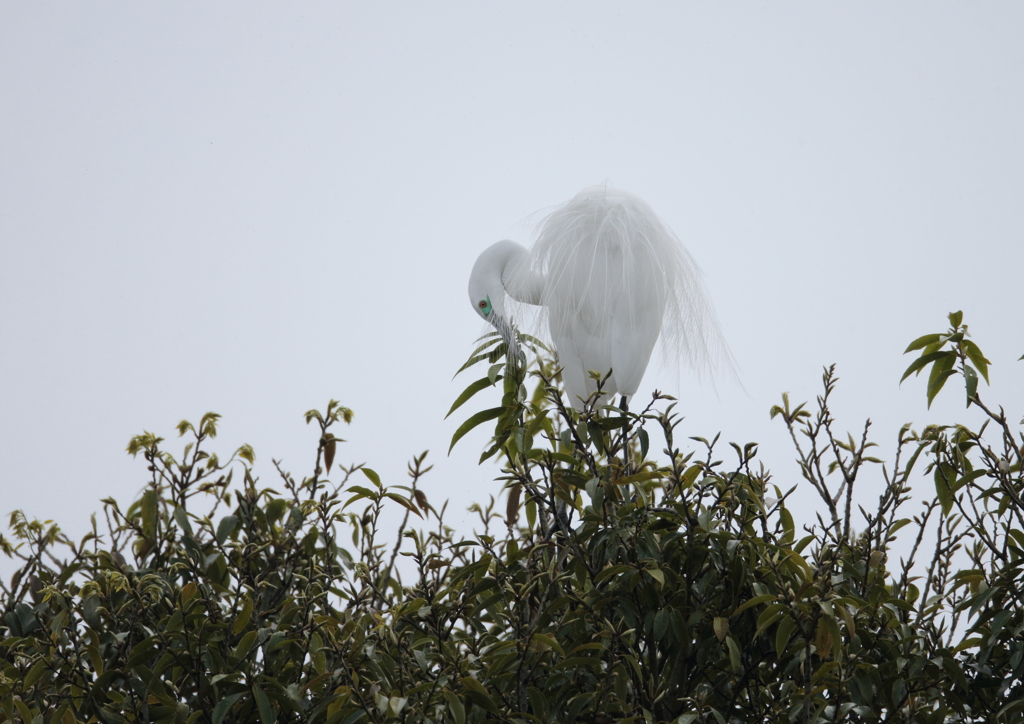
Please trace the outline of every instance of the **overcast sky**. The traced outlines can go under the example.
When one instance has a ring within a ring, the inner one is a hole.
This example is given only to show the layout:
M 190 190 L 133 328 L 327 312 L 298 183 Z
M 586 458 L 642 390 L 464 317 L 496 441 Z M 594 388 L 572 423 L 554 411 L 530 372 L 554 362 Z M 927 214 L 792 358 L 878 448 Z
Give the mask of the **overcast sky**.
M 126 3 L 5 3 L 0 14 L 0 513 L 19 508 L 80 534 L 105 495 L 128 503 L 146 483 L 145 465 L 123 452 L 130 436 L 146 429 L 173 439 L 175 423 L 213 410 L 224 416 L 217 451 L 253 444 L 262 483 L 276 485 L 273 457 L 298 476 L 311 472 L 317 437 L 301 415 L 335 397 L 356 412 L 337 459 L 369 464 L 390 484 L 404 484 L 406 460 L 427 448 L 436 467 L 423 483 L 433 503 L 451 497 L 454 523 L 470 527 L 466 505 L 500 491 L 494 466 L 475 464 L 487 436 L 482 428 L 445 456 L 451 434 L 469 412 L 496 404 L 492 390 L 445 422 L 450 403 L 477 374 L 451 379 L 483 329 L 466 296 L 466 282 L 478 252 L 502 237 L 530 242 L 530 216 L 603 181 L 643 196 L 678 234 L 701 266 L 744 387 L 724 379 L 714 388 L 651 367 L 637 400 L 656 387 L 679 396 L 683 434 L 762 443 L 761 456 L 784 488 L 799 481 L 788 436 L 767 414 L 785 390 L 798 402 L 818 395 L 822 366 L 837 362 L 841 381 L 833 404 L 843 430 L 858 431 L 869 416 L 886 458 L 902 423 L 977 421 L 957 383 L 926 411 L 923 378 L 898 385 L 910 339 L 944 329 L 946 313 L 959 309 L 992 364 L 993 387 L 981 393 L 1024 415 L 1024 410 L 1024 168 L 1024 4 L 1016 3 Z M 819 508 L 809 487 L 796 499 L 803 520 Z M 878 499 L 880 475 L 862 481 L 862 502 Z

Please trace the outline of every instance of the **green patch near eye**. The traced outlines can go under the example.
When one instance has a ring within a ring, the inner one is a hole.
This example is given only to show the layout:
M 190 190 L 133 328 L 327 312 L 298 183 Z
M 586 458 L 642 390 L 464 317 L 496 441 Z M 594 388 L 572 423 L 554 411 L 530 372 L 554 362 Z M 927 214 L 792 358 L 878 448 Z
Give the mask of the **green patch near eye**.
M 482 314 L 486 317 L 490 315 L 492 308 L 491 303 L 489 297 L 485 299 L 479 301 L 478 306 Z

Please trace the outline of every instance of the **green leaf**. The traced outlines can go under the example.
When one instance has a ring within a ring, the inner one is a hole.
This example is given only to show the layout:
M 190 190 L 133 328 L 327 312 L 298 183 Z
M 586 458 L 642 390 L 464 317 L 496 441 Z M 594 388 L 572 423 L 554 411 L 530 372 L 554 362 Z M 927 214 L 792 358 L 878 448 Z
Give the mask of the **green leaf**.
M 935 465 L 934 476 L 934 480 L 936 489 L 936 493 L 944 515 L 948 515 L 954 503 L 954 492 L 953 488 L 956 478 L 956 471 L 947 463 L 943 462 Z
M 474 703 L 493 714 L 499 715 L 499 710 L 487 692 L 483 685 L 471 676 L 461 678 L 462 683 L 466 688 L 467 695 Z
M 40 658 L 31 668 L 22 683 L 23 690 L 26 690 L 32 687 L 39 679 L 46 670 L 47 666 L 47 660 L 44 658 Z
M 467 420 L 458 428 L 453 436 L 448 453 L 450 453 L 456 443 L 469 432 L 476 427 L 485 422 L 498 418 L 507 409 L 504 407 L 492 408 L 476 413 Z
M 565 652 L 554 637 L 547 634 L 539 633 L 535 633 L 532 637 L 535 641 L 539 641 L 549 648 L 557 652 L 560 656 L 565 657 Z
M 958 311 L 949 314 L 948 318 L 952 327 L 957 329 L 961 325 L 963 317 L 963 311 Z
M 493 385 L 489 378 L 485 377 L 478 380 L 472 383 L 460 394 L 451 407 L 445 418 L 446 419 L 456 410 L 480 391 Z
M 978 375 L 974 368 L 969 365 L 965 365 L 964 374 L 966 385 L 966 406 L 969 407 L 973 398 L 977 394 L 978 379 Z
M 150 488 L 143 494 L 141 506 L 143 535 L 147 538 L 155 538 L 155 529 L 157 514 L 157 506 L 158 502 L 157 493 L 154 489 Z
M 906 349 L 904 353 L 905 354 L 910 352 L 927 346 L 935 343 L 940 339 L 941 335 L 936 333 L 922 336 L 913 341 Z
M 613 565 L 604 569 L 598 573 L 594 580 L 595 584 L 599 584 L 603 581 L 614 576 L 618 576 L 635 569 L 633 567 L 626 565 Z
M 275 523 L 282 518 L 289 502 L 280 498 L 270 500 L 266 507 L 266 515 L 267 519 L 271 524 Z
M 763 594 L 750 599 L 737 608 L 731 615 L 734 616 L 751 607 L 763 604 L 776 599 L 775 594 Z
M 661 587 L 664 587 L 665 581 L 664 572 L 658 568 L 653 567 L 651 568 L 644 568 L 645 572 L 658 582 Z
M 738 645 L 734 637 L 730 635 L 726 638 L 726 642 L 729 653 L 731 666 L 734 674 L 742 674 L 743 670 L 741 659 L 741 653 Z
M 615 479 L 610 482 L 616 485 L 625 485 L 645 482 L 654 479 L 661 479 L 662 473 L 656 470 L 648 470 L 632 475 Z
M 932 368 L 929 378 L 927 393 L 929 408 L 935 397 L 942 388 L 950 375 L 954 374 L 953 368 L 957 358 L 954 352 L 949 352 L 942 358 L 936 361 Z
M 645 460 L 649 450 L 649 436 L 646 430 L 640 427 L 637 434 L 640 443 L 641 461 Z
M 481 361 L 490 359 L 496 350 L 492 350 L 481 354 L 474 354 L 458 370 L 455 375 L 456 376 L 465 370 Z M 500 339 L 495 339 L 478 348 L 479 349 L 485 349 L 500 341 Z
M 232 534 L 237 526 L 238 520 L 236 515 L 227 515 L 219 522 L 216 534 L 216 539 L 219 544 L 223 544 L 228 537 Z
M 422 518 L 422 515 L 416 507 L 412 505 L 409 500 L 399 494 L 388 492 L 384 496 L 392 500 L 418 516 Z
M 785 614 L 785 607 L 781 604 L 776 603 L 767 607 L 760 615 L 757 622 L 757 628 L 753 637 L 756 638 Z
M 977 469 L 958 479 L 952 487 L 954 493 L 966 485 L 975 480 L 986 475 L 988 471 L 984 469 Z
M 185 510 L 178 506 L 174 506 L 173 517 L 178 524 L 179 528 L 186 534 L 191 537 L 193 536 L 193 531 Z
M 262 724 L 274 724 L 276 721 L 276 714 L 272 708 L 268 697 L 258 685 L 253 684 L 252 689 L 257 705 Z
M 904 477 L 909 477 L 910 474 L 914 466 L 920 455 L 927 445 L 923 444 L 919 444 L 917 448 L 909 460 L 904 470 Z
M 604 431 L 609 431 L 624 428 L 628 422 L 627 418 L 621 416 L 613 417 L 601 418 L 593 422 L 598 428 Z M 618 411 L 618 409 L 610 406 L 606 406 L 610 409 Z
M 190 581 L 182 587 L 180 594 L 183 606 L 186 606 L 197 593 L 197 585 L 195 581 Z
M 233 653 L 234 656 L 241 659 L 245 658 L 249 653 L 259 633 L 253 629 L 243 636 Z
M 374 470 L 364 467 L 360 469 L 366 477 L 373 482 L 376 487 L 381 488 L 381 481 L 379 476 Z
M 791 513 L 784 507 L 780 507 L 779 512 L 780 516 L 780 520 L 783 526 L 783 534 L 780 542 L 785 544 L 786 543 L 792 542 L 795 537 L 795 524 Z
M 962 341 L 961 346 L 965 353 L 981 374 L 987 383 L 989 384 L 988 367 L 991 362 L 985 358 L 980 349 L 973 341 L 966 339 Z
M 235 620 L 232 626 L 232 634 L 236 636 L 240 634 L 246 627 L 250 619 L 253 608 L 253 602 L 247 595 L 243 600 L 243 605 L 241 610 Z
M 570 455 L 558 452 L 548 452 L 552 460 L 558 461 L 574 467 L 579 464 L 578 460 Z
M 27 704 L 19 698 L 14 700 L 14 703 L 22 720 L 23 724 L 33 724 L 35 718 L 32 713 Z
M 455 722 L 455 724 L 465 724 L 466 717 L 465 713 L 465 709 L 459 697 L 450 691 L 444 691 L 444 695 Z
M 235 702 L 241 698 L 246 692 L 241 692 L 236 694 L 232 694 L 217 701 L 217 706 L 213 708 L 213 724 L 221 724 Z
M 681 489 L 685 490 L 690 488 L 704 468 L 700 465 L 694 464 L 687 469 L 682 476 Z
M 780 620 L 776 634 L 775 647 L 777 656 L 781 658 L 787 647 L 791 638 L 793 632 L 796 628 L 796 622 L 789 616 L 785 616 Z
M 950 351 L 937 351 L 922 356 L 912 362 L 901 378 L 900 383 L 905 380 L 912 374 L 917 373 L 923 368 L 934 361 L 947 357 L 951 357 L 955 360 L 956 356 L 954 352 Z
M 327 473 L 329 476 L 336 453 L 338 439 L 331 433 L 324 433 L 323 447 L 324 465 Z
M 159 642 L 159 637 L 155 635 L 144 639 L 134 646 L 130 653 L 126 666 L 127 669 L 132 669 L 149 658 Z
M 837 660 L 841 660 L 842 654 L 842 640 L 837 621 L 833 615 L 822 614 L 820 621 L 823 622 L 828 631 L 832 650 L 832 654 Z M 824 652 L 819 652 L 819 655 L 824 655 Z
M 547 717 L 547 701 L 544 695 L 535 687 L 528 687 L 528 696 L 533 713 L 540 721 L 545 721 Z

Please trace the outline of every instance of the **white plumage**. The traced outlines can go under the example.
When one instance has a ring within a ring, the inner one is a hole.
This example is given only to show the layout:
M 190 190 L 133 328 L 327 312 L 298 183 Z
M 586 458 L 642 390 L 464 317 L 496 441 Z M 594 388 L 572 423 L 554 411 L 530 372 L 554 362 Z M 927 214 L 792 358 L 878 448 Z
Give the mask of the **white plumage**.
M 475 309 L 512 343 L 505 294 L 517 302 L 540 306 L 540 314 L 531 316 L 539 326 L 546 326 L 557 352 L 567 393 L 576 407 L 597 388 L 588 371 L 613 372 L 603 391 L 631 397 L 639 387 L 660 334 L 668 360 L 682 358 L 701 375 L 730 359 L 697 265 L 678 239 L 640 197 L 602 185 L 587 188 L 546 217 L 531 250 L 507 239 L 491 246 L 479 256 L 470 277 L 469 294 Z M 523 308 L 516 317 L 531 318 Z

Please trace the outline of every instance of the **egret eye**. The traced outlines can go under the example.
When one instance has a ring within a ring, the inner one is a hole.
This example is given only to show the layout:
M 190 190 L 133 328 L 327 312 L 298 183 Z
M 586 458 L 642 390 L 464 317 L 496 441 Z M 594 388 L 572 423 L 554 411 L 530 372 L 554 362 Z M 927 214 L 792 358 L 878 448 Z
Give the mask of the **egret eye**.
M 488 296 L 488 298 L 480 300 L 478 303 L 479 310 L 482 315 L 486 317 L 489 316 L 492 310 L 490 301 Z

